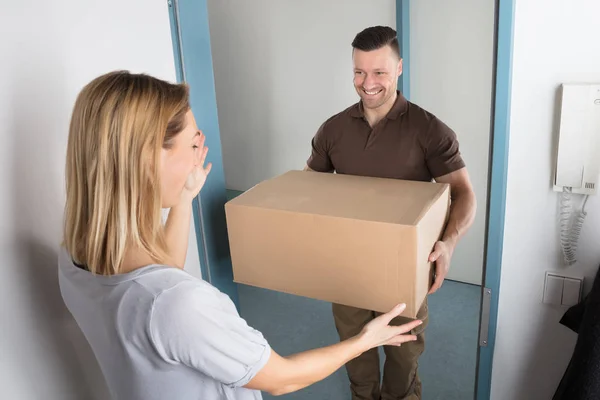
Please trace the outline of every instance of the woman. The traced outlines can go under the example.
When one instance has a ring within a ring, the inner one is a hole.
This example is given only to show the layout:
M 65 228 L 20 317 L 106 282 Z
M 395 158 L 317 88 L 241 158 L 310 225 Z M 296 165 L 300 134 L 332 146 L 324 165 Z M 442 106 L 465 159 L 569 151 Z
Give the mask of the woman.
M 396 328 L 387 324 L 404 309 L 400 306 L 372 322 L 352 340 L 283 358 L 273 351 L 261 333 L 249 327 L 239 315 L 230 299 L 209 284 L 183 271 L 192 211 L 192 199 L 197 196 L 212 167 L 205 164 L 207 152 L 203 135 L 198 129 L 189 105 L 187 86 L 168 83 L 146 75 L 112 72 L 95 79 L 82 90 L 75 103 L 69 132 L 66 169 L 66 195 L 64 244 L 59 263 L 59 281 L 63 299 L 92 347 L 114 399 L 226 399 L 230 400 L 261 399 L 260 390 L 278 395 L 298 390 L 324 378 L 366 350 L 381 345 L 397 345 L 417 338 L 405 334 L 419 325 L 420 320 Z M 171 208 L 166 223 L 162 225 L 161 208 Z

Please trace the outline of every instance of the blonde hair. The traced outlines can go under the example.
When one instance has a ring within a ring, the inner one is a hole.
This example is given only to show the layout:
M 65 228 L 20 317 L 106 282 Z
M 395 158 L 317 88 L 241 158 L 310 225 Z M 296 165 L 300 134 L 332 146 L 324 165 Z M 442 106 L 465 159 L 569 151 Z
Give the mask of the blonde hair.
M 75 262 L 83 265 L 92 273 L 104 275 L 118 274 L 121 270 L 126 248 L 130 246 L 141 249 L 159 263 L 168 263 L 161 213 L 160 155 L 162 148 L 171 148 L 174 137 L 185 128 L 185 115 L 189 108 L 189 93 L 186 85 L 174 84 L 143 74 L 132 74 L 126 71 L 115 71 L 96 78 L 82 89 L 75 103 L 69 130 L 66 161 L 66 197 L 64 231 L 64 245 Z

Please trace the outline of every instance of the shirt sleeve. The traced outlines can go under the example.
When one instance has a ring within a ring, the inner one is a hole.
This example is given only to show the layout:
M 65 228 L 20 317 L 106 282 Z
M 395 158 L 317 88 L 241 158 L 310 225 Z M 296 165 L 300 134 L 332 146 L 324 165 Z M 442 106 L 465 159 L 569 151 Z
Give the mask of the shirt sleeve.
M 230 299 L 213 287 L 207 288 L 192 282 L 184 282 L 162 293 L 155 298 L 150 324 L 150 337 L 158 353 L 165 361 L 175 364 L 183 364 L 198 371 L 207 376 L 230 387 L 241 387 L 250 382 L 268 361 L 271 353 L 270 347 L 261 333 L 247 325 L 246 321 L 240 317 Z
M 465 167 L 465 163 L 460 152 L 458 139 L 454 131 L 436 117 L 433 117 L 428 128 L 425 149 L 427 166 L 431 174 L 435 178 L 445 175 Z
M 329 154 L 330 144 L 328 138 L 327 121 L 321 125 L 311 142 L 311 147 L 312 149 L 311 154 L 307 162 L 307 166 L 311 169 L 318 172 L 333 172 L 334 168 Z

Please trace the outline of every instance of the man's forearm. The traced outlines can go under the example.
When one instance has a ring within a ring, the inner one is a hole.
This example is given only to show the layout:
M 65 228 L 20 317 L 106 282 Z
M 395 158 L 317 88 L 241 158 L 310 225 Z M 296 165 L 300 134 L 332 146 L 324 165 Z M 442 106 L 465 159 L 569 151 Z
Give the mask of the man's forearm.
M 455 247 L 458 242 L 464 235 L 473 223 L 476 212 L 476 199 L 474 193 L 470 190 L 464 190 L 452 195 L 451 205 L 449 219 L 441 240 Z
M 192 212 L 192 202 L 182 202 L 182 203 L 170 209 L 170 211 L 165 226 L 165 237 L 169 255 L 176 267 L 182 268 L 184 267 L 187 251 Z

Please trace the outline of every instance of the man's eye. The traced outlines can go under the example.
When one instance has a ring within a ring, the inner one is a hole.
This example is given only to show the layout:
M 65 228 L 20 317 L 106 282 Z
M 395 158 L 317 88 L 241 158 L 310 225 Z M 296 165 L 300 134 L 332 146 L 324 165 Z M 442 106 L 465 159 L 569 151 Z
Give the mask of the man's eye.
M 196 145 L 191 146 L 194 148 L 192 149 L 197 149 L 200 147 Z

